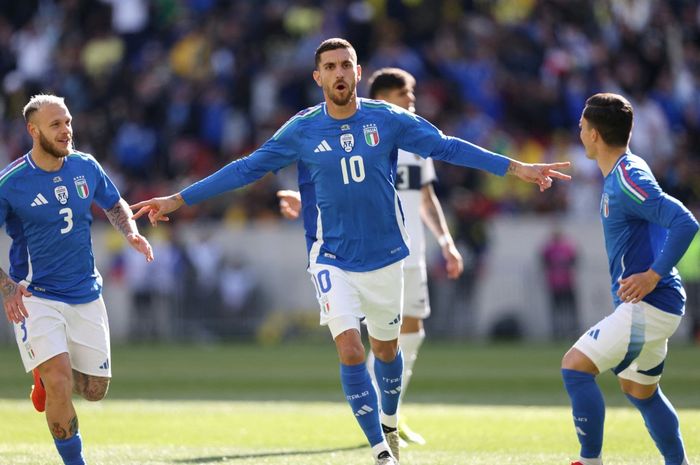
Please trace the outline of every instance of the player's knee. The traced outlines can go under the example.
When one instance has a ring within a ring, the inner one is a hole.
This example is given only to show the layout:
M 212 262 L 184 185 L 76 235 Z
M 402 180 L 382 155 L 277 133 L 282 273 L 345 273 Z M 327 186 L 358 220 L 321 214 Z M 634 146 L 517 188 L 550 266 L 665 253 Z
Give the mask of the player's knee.
M 348 365 L 357 365 L 365 362 L 365 354 L 364 347 L 361 346 L 359 347 L 353 345 L 350 345 L 339 348 L 339 355 L 341 363 Z
M 561 368 L 564 369 L 574 370 L 581 371 L 581 365 L 580 354 L 574 349 L 570 349 L 563 357 L 561 363 Z
M 562 357 L 561 368 L 564 369 L 575 370 L 596 375 L 599 373 L 597 368 L 593 361 L 576 348 L 572 348 Z
M 55 398 L 58 396 L 62 396 L 71 397 L 72 381 L 71 373 L 63 370 L 46 370 L 41 374 L 41 379 L 48 396 Z
M 571 369 L 572 364 L 571 355 L 570 356 L 571 350 L 570 350 L 566 352 L 562 358 L 561 363 L 561 368 L 564 369 Z
M 622 378 L 618 378 L 619 383 L 621 389 L 623 393 L 628 395 L 637 399 L 646 399 L 652 396 L 655 392 L 657 388 L 657 384 L 645 385 L 641 384 Z
M 357 332 L 353 330 L 349 330 L 341 333 L 335 337 L 335 342 L 340 362 L 345 365 L 355 365 L 364 363 L 365 359 L 365 349 Z
M 374 344 L 372 348 L 374 354 L 376 358 L 382 361 L 387 363 L 391 362 L 396 358 L 398 351 L 398 345 L 390 343 Z

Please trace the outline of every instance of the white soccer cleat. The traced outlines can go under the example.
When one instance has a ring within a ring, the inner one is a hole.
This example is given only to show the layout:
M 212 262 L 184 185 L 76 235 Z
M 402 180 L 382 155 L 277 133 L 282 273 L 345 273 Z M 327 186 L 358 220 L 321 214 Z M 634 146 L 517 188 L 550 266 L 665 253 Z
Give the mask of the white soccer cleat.
M 398 464 L 399 459 L 400 442 L 401 440 L 399 436 L 398 430 L 394 429 L 396 430 L 388 432 L 385 431 L 385 437 L 391 451 L 391 453 Z
M 399 462 L 393 457 L 392 456 L 389 451 L 382 451 L 378 456 L 376 460 L 375 465 L 399 465 Z

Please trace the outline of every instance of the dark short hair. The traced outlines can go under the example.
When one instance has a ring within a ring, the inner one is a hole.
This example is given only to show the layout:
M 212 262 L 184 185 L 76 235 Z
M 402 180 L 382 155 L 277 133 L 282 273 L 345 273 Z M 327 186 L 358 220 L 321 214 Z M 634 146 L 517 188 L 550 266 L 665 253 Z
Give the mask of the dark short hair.
M 383 68 L 374 72 L 370 77 L 368 82 L 369 88 L 369 97 L 375 99 L 381 92 L 397 89 L 401 89 L 408 85 L 411 86 L 415 86 L 415 78 L 408 72 L 399 68 Z
M 328 51 L 339 49 L 348 49 L 357 63 L 357 55 L 355 50 L 353 46 L 347 40 L 340 38 L 331 38 L 323 41 L 318 47 L 315 52 L 315 65 L 317 69 L 321 59 L 321 54 Z
M 612 93 L 598 93 L 587 99 L 582 116 L 588 121 L 591 126 L 597 130 L 606 144 L 610 146 L 626 146 L 629 142 L 633 121 L 633 109 L 629 101 L 620 95 Z

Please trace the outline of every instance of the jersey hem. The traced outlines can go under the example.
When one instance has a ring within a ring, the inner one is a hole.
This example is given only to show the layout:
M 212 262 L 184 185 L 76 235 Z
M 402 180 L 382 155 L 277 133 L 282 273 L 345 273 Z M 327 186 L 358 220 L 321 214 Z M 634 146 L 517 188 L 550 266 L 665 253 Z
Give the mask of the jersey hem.
M 315 263 L 317 264 L 334 266 L 344 271 L 351 272 L 366 272 L 378 270 L 402 260 L 410 254 L 405 250 L 399 253 L 387 260 L 378 263 L 374 263 L 370 265 L 352 266 L 336 261 L 328 259 L 325 259 L 321 256 L 319 256 Z

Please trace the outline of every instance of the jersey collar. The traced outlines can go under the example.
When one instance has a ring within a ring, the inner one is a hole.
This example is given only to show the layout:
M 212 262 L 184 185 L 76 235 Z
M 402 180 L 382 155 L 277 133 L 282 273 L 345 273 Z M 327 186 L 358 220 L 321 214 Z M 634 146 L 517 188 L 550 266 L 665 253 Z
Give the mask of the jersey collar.
M 628 150 L 624 152 L 624 153 L 620 155 L 615 164 L 610 172 L 606 177 L 615 172 L 615 171 L 625 157 L 632 154 L 631 151 Z
M 29 166 L 33 169 L 37 169 L 37 167 L 35 163 L 33 161 L 31 155 L 31 150 L 24 155 L 24 157 Z

